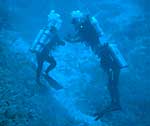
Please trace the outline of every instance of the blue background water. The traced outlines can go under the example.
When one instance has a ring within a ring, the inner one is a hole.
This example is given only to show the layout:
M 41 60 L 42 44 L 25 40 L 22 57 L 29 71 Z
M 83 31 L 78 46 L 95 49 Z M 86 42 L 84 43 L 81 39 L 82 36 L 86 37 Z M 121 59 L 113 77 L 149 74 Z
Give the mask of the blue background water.
M 150 8 L 149 10 L 150 0 L 144 0 L 78 0 L 19 0 L 0 0 L 0 126 L 102 126 L 129 126 L 133 125 L 138 126 L 150 126 L 150 80 L 149 78 L 150 72 Z M 129 65 L 128 69 L 124 69 L 121 73 L 119 87 L 121 103 L 123 110 L 120 112 L 116 112 L 106 115 L 100 120 L 96 122 L 93 119 L 92 114 L 103 109 L 108 104 L 110 100 L 106 86 L 106 77 L 99 65 L 99 60 L 88 47 L 80 43 L 76 44 L 71 44 L 67 43 L 64 47 L 60 47 L 55 50 L 53 54 L 57 61 L 57 67 L 49 74 L 54 78 L 62 85 L 66 88 L 57 92 L 53 89 L 43 80 L 45 82 L 45 86 L 39 87 L 35 81 L 35 69 L 33 65 L 35 62 L 34 55 L 29 52 L 28 50 L 40 28 L 47 22 L 47 15 L 51 9 L 54 9 L 62 15 L 63 23 L 60 33 L 62 39 L 68 32 L 73 31 L 70 22 L 70 12 L 73 10 L 79 9 L 92 15 L 97 15 L 97 17 L 108 41 L 113 43 L 117 43 L 119 48 Z

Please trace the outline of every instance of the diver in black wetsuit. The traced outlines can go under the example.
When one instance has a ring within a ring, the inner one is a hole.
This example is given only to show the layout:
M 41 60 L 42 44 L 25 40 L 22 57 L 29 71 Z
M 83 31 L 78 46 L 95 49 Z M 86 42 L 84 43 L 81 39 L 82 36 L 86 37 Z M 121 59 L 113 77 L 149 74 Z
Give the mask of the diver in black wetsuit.
M 46 75 L 48 75 L 49 71 L 51 71 L 56 65 L 56 61 L 52 55 L 48 55 L 50 54 L 50 51 L 54 50 L 57 46 L 61 45 L 65 45 L 64 41 L 61 40 L 58 35 L 55 27 L 51 27 L 51 34 L 52 32 L 51 40 L 45 45 L 40 53 L 38 53 L 40 52 L 36 53 L 37 63 L 38 64 L 37 69 L 36 81 L 39 83 L 40 83 L 40 77 L 42 69 L 43 63 L 46 61 L 50 63 L 50 64 L 47 68 L 45 72 Z
M 118 110 L 120 110 L 121 109 L 120 104 L 119 93 L 118 88 L 118 84 L 120 72 L 120 69 L 115 61 L 110 54 L 109 49 L 109 45 L 108 43 L 102 44 L 101 45 L 100 38 L 103 34 L 102 30 L 101 29 L 97 27 L 100 30 L 96 30 L 96 26 L 94 29 L 94 18 L 89 16 L 90 15 L 84 15 L 79 11 L 73 11 L 72 14 L 72 23 L 74 26 L 76 33 L 74 36 L 70 35 L 67 36 L 66 39 L 69 42 L 81 42 L 90 47 L 92 50 L 101 60 L 100 59 L 101 66 L 108 76 L 108 82 L 107 86 L 110 94 L 111 100 L 111 104 L 102 111 L 103 112 L 97 113 L 94 115 L 96 116 L 95 120 L 97 120 L 101 117 L 107 112 Z M 93 21 L 93 25 L 92 23 Z

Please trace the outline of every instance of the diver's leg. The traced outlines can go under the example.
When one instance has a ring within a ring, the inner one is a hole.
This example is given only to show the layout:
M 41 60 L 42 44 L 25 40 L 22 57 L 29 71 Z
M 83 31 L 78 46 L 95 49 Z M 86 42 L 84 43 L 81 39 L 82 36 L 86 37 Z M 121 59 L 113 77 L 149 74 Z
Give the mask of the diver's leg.
M 37 65 L 36 78 L 37 83 L 40 83 L 40 77 L 42 70 L 43 62 L 44 62 L 42 58 L 40 57 L 42 56 L 37 55 Z
M 108 76 L 108 85 L 107 85 L 111 100 L 111 102 L 110 106 L 107 107 L 111 110 L 109 111 L 113 111 L 121 109 L 120 106 L 120 100 L 118 86 L 119 79 L 120 71 L 119 69 L 112 69 L 107 72 Z
M 119 75 L 120 71 L 118 70 L 115 71 L 115 72 L 111 69 L 109 70 L 107 70 L 108 80 L 108 86 L 107 84 L 108 89 L 111 99 L 111 104 L 104 109 L 99 113 L 96 113 L 95 116 L 96 117 L 95 120 L 97 120 L 107 113 L 114 111 L 120 110 L 121 109 L 120 104 L 119 94 L 118 87 Z
M 56 64 L 56 60 L 51 56 L 48 56 L 46 60 L 46 61 L 50 63 L 50 64 L 46 70 L 45 73 L 48 74 L 48 72 L 55 68 Z
M 120 98 L 119 91 L 118 87 L 119 81 L 120 70 L 116 69 L 114 70 L 113 71 L 113 77 L 112 75 L 113 79 L 112 77 L 112 83 L 110 83 L 110 89 L 109 90 L 111 98 L 112 102 L 111 100 L 111 104 L 117 107 L 118 106 L 119 108 L 120 104 Z

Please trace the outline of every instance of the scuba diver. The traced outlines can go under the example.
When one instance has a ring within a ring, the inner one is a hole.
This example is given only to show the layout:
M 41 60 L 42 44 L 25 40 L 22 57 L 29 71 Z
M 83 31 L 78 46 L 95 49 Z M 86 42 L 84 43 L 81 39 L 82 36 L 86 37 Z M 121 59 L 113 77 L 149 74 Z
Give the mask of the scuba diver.
M 51 71 L 56 65 L 56 61 L 52 55 L 51 53 L 57 46 L 61 45 L 65 45 L 65 42 L 63 40 L 62 41 L 58 35 L 58 30 L 60 29 L 62 21 L 59 14 L 53 10 L 49 13 L 48 18 L 48 22 L 47 26 L 40 30 L 39 34 L 37 35 L 33 44 L 30 50 L 36 54 L 37 63 L 36 80 L 37 83 L 40 84 L 40 78 L 42 70 L 43 64 L 46 60 L 50 65 L 49 65 L 46 70 L 43 74 L 48 76 L 49 71 Z
M 100 62 L 102 69 L 106 72 L 108 77 L 108 81 L 107 85 L 111 100 L 111 104 L 102 111 L 97 113 L 95 113 L 95 120 L 97 120 L 103 116 L 106 113 L 114 111 L 121 110 L 119 95 L 118 86 L 119 77 L 120 73 L 120 69 L 126 67 L 127 65 L 126 61 L 125 61 L 120 52 L 117 48 L 116 45 L 107 43 L 108 42 L 102 43 L 100 40 L 101 36 L 103 36 L 103 32 L 96 18 L 84 14 L 78 10 L 76 11 L 72 11 L 71 15 L 72 19 L 72 23 L 74 27 L 76 33 L 73 35 L 69 34 L 65 39 L 67 39 L 65 40 L 72 43 L 76 42 L 80 42 L 83 43 L 87 46 L 90 47 L 93 52 L 97 55 L 100 60 Z

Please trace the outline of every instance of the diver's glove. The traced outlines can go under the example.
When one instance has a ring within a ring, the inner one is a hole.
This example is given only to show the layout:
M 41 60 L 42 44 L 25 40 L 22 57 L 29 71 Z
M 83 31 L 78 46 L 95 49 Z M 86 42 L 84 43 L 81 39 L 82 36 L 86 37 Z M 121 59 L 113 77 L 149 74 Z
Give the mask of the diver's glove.
M 69 34 L 65 37 L 64 36 L 64 40 L 68 42 L 72 41 L 72 36 L 73 35 Z
M 106 47 L 105 48 L 109 46 L 109 43 L 108 42 L 104 42 L 102 45 L 102 47 Z
M 32 53 L 36 53 L 36 51 L 31 48 L 28 50 Z
M 66 44 L 64 40 L 60 40 L 58 43 L 58 45 L 62 46 L 66 46 L 64 45 Z

